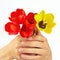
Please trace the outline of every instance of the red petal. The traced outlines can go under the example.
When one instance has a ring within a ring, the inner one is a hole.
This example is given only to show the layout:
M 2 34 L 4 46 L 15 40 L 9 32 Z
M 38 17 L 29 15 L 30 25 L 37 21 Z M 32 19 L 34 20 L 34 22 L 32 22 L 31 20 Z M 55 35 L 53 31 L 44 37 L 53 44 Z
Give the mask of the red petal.
M 19 24 L 23 24 L 25 20 L 25 17 L 27 16 L 23 15 L 19 15 L 18 18 Z
M 24 24 L 25 24 L 28 29 L 33 30 L 34 30 L 36 26 L 36 22 L 35 20 L 33 24 L 31 24 L 27 21 L 29 20 L 25 20 Z
M 24 37 L 31 37 L 33 33 L 33 31 L 29 31 L 25 32 L 21 30 L 20 33 L 21 36 Z
M 10 34 L 18 34 L 19 30 L 19 26 L 17 24 L 10 22 L 8 22 L 5 26 L 5 31 L 6 31 Z
M 28 37 L 32 36 L 33 32 L 33 30 L 27 30 L 29 29 L 25 27 L 27 26 L 23 25 L 22 29 L 20 31 L 20 35 L 23 37 Z
M 10 21 L 14 22 L 18 24 L 19 24 L 18 19 L 17 17 L 11 17 L 13 18 L 9 17 L 8 17 Z
M 11 15 L 11 17 L 17 17 L 17 13 L 16 12 L 12 12 Z
M 34 29 L 36 26 L 36 22 L 34 18 L 34 13 L 30 12 L 26 17 L 26 21 L 24 23 L 28 29 Z
M 27 16 L 27 19 L 33 23 L 31 20 L 34 20 L 34 13 L 30 12 Z
M 12 12 L 11 15 L 11 17 L 8 17 L 10 21 L 17 23 L 18 23 L 17 17 L 18 17 L 17 13 L 16 12 Z
M 16 12 L 18 15 L 23 14 L 21 15 L 26 15 L 24 10 L 22 9 L 17 9 Z
M 18 24 L 24 23 L 23 22 L 24 20 L 26 15 L 24 10 L 22 9 L 16 9 L 16 11 L 14 11 L 11 13 L 11 17 L 9 17 L 9 20 Z

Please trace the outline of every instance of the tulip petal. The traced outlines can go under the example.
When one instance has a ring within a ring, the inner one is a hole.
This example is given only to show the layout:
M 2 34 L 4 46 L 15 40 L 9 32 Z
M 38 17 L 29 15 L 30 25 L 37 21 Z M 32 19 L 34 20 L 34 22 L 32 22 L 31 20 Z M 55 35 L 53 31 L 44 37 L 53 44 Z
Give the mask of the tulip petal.
M 18 34 L 19 30 L 19 26 L 17 24 L 10 22 L 8 22 L 5 26 L 5 31 L 6 31 L 10 34 L 15 35 L 13 34 Z

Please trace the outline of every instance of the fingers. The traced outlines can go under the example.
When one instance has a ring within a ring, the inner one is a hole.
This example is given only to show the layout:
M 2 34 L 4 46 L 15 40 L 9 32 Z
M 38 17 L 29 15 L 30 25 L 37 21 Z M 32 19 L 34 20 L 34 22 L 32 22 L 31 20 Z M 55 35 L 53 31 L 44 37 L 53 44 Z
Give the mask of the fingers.
M 47 43 L 46 45 L 44 40 L 44 42 L 42 42 L 42 41 L 37 39 L 36 37 L 35 41 L 33 38 L 30 38 L 34 40 L 22 40 L 20 45 L 19 48 L 19 52 L 18 52 L 22 59 L 31 60 L 37 60 L 39 57 L 39 60 L 41 60 L 44 55 L 45 57 L 48 53 Z
M 38 56 L 36 55 L 43 56 L 44 56 L 48 53 L 46 52 L 47 50 L 34 48 L 21 48 L 18 50 L 22 53 L 20 54 L 29 55 L 33 55 Z
M 33 36 L 33 40 L 38 40 L 36 41 L 44 42 L 48 40 L 44 37 L 40 35 L 36 35 L 38 36 Z
M 35 40 L 43 42 L 47 42 L 47 39 L 41 34 L 39 30 L 35 30 L 37 31 L 35 36 L 34 34 L 32 37 L 33 40 Z M 29 39 L 28 38 L 28 40 L 29 40 Z
M 21 47 L 28 47 L 35 48 L 33 47 L 44 49 L 42 48 L 47 49 L 48 45 L 48 43 L 46 39 L 47 38 L 42 37 L 44 36 L 36 35 L 38 36 L 33 37 L 35 36 L 28 38 L 24 39 L 26 40 L 21 40 L 18 45 L 19 45 L 18 48 Z
M 46 51 L 48 50 L 34 48 L 20 48 L 20 51 L 18 51 L 22 53 L 20 53 L 21 59 L 32 60 L 37 60 L 37 59 L 41 60 L 43 56 L 44 58 L 48 52 Z M 21 49 L 22 49 L 22 50 L 21 51 Z
M 25 40 L 27 39 L 19 35 L 15 37 L 12 41 L 13 42 L 24 40 Z
M 24 39 L 19 35 L 11 41 L 9 45 L 10 47 L 11 52 L 9 54 L 11 55 L 12 59 L 11 60 L 15 59 L 20 60 L 20 56 L 18 54 L 17 48 L 20 44 L 20 40 Z
M 47 50 L 49 49 L 47 40 L 38 30 L 37 35 L 31 36 L 33 37 L 26 38 L 20 37 L 22 36 L 17 36 L 15 39 L 19 41 L 18 46 L 18 54 L 21 58 L 23 60 L 38 60 L 36 59 L 42 60 L 42 57 L 47 55 L 49 51 Z
M 19 47 L 24 47 L 29 48 L 27 47 L 32 48 L 37 48 L 40 49 L 38 48 L 43 49 L 47 49 L 47 47 L 45 43 L 46 42 L 42 42 L 31 40 L 33 41 L 28 40 L 27 41 L 23 41 L 21 42 Z
M 21 56 L 22 60 L 39 60 L 37 59 L 41 60 L 41 56 L 36 56 L 26 55 L 22 54 Z

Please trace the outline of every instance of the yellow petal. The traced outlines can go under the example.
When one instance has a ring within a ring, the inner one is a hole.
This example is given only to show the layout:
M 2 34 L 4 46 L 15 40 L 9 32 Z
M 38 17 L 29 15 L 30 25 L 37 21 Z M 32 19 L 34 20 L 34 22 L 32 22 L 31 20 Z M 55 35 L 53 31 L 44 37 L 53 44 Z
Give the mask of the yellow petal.
M 42 10 L 40 13 L 35 15 L 34 17 L 37 23 L 36 24 L 37 29 L 41 31 L 44 31 L 49 34 L 50 33 L 52 32 L 52 28 L 57 24 L 55 23 L 54 22 L 54 18 L 53 14 L 50 13 L 46 14 L 45 15 L 45 11 Z M 38 23 L 41 21 L 42 21 L 42 20 L 47 23 L 46 28 L 45 29 L 41 28 L 40 28 Z
M 43 9 L 39 14 L 35 14 L 34 19 L 35 17 L 36 22 L 42 21 L 45 15 L 45 11 Z
M 44 21 L 49 23 L 52 22 L 53 22 L 54 18 L 53 14 L 49 13 L 50 14 L 46 14 L 44 18 Z
M 42 19 L 42 21 L 45 15 L 45 11 L 43 9 L 39 14 Z
M 52 28 L 57 24 L 55 23 L 49 23 L 48 25 L 47 23 L 46 29 L 44 29 L 45 32 L 49 34 L 52 32 Z
M 50 28 L 46 28 L 44 31 L 48 34 L 50 34 L 52 31 L 52 29 Z
M 55 23 L 47 23 L 47 27 L 52 28 L 57 24 Z
M 42 16 L 41 18 L 39 14 L 36 14 L 34 17 L 37 23 L 38 22 L 42 20 Z

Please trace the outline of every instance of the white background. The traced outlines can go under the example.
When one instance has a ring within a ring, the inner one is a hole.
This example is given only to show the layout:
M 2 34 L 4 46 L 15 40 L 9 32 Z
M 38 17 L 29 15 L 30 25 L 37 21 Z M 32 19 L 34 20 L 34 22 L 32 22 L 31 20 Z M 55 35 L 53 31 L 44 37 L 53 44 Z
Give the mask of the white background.
M 15 38 L 16 34 L 15 36 L 13 35 L 11 36 L 7 34 L 4 30 L 4 25 L 9 21 L 8 18 L 10 14 L 10 12 L 11 12 L 17 9 L 18 8 L 23 8 L 26 12 L 27 13 L 32 11 L 33 12 L 40 12 L 41 10 L 45 10 L 47 13 L 50 12 L 54 14 L 55 18 L 56 25 L 53 30 L 51 34 L 49 35 L 48 35 L 43 32 L 42 33 L 44 36 L 48 38 L 48 41 L 50 45 L 52 51 L 53 59 L 54 60 L 60 60 L 60 0 L 0 0 L 0 48 L 4 47 L 6 45 L 14 38 Z

